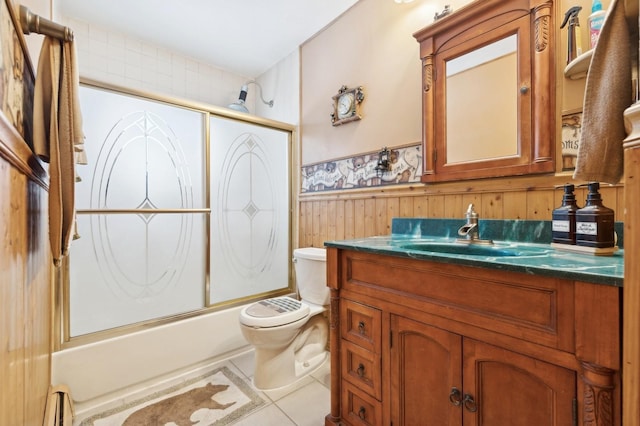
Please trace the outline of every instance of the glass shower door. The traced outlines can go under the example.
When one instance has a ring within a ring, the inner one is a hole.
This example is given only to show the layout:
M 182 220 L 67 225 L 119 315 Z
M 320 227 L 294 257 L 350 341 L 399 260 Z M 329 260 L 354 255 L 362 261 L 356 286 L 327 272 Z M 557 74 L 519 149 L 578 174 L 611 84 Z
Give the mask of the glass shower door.
M 69 259 L 69 328 L 71 337 L 201 309 L 205 306 L 206 246 L 207 213 L 205 191 L 205 113 L 198 111 L 85 86 L 80 91 L 83 113 L 88 165 L 76 167 L 79 180 L 76 185 L 77 232 L 79 237 L 72 242 Z
M 210 117 L 210 201 L 211 205 L 210 264 L 210 282 L 209 297 L 212 304 L 268 293 L 289 287 L 290 242 L 290 132 L 220 117 Z
M 82 103 L 88 165 L 77 167 L 79 181 L 76 185 L 77 237 L 71 244 L 66 285 L 64 340 L 97 332 L 205 311 L 209 308 L 286 291 L 291 287 L 290 237 L 291 209 L 290 167 L 291 131 L 247 121 L 215 116 L 208 111 L 90 86 L 81 86 L 80 99 Z

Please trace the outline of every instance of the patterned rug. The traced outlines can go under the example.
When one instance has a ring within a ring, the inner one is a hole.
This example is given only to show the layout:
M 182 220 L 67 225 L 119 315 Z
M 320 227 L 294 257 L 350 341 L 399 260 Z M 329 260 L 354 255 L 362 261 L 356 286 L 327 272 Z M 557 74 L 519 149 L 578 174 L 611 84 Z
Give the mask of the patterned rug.
M 132 402 L 89 417 L 81 422 L 79 426 L 191 426 L 196 424 L 200 426 L 227 425 L 265 403 L 255 391 L 243 380 L 224 366 L 136 400 Z

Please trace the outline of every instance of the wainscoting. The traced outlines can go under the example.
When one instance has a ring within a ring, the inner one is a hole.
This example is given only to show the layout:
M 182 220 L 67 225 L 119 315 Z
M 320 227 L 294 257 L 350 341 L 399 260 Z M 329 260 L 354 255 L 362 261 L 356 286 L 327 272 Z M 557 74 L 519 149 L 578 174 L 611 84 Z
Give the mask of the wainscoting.
M 41 425 L 50 381 L 51 328 L 51 262 L 48 236 L 46 175 L 19 134 L 4 116 L 0 115 L 0 224 L 1 241 L 0 248 L 0 373 L 0 425 Z
M 428 185 L 414 184 L 407 186 L 366 190 L 348 190 L 299 195 L 298 242 L 300 247 L 312 246 L 321 248 L 326 240 L 338 240 L 390 234 L 392 217 L 458 218 L 463 220 L 468 204 L 473 203 L 481 219 L 512 219 L 551 220 L 552 210 L 561 204 L 563 189 L 557 187 L 573 181 L 570 174 L 552 176 L 541 176 L 469 181 Z M 611 186 L 603 184 L 601 190 L 604 205 L 615 210 L 616 221 L 623 221 L 624 211 L 623 184 Z M 577 188 L 576 197 L 579 206 L 583 207 L 586 197 L 586 188 Z

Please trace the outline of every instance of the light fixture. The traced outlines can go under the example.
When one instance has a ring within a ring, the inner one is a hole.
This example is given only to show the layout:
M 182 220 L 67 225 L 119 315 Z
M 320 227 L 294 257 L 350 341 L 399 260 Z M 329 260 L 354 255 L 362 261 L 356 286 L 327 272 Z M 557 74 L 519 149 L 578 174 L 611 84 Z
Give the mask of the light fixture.
M 375 168 L 376 174 L 379 178 L 385 173 L 391 170 L 390 157 L 390 152 L 386 146 L 378 154 L 378 162 Z
M 394 1 L 396 4 L 409 3 L 413 1 L 414 0 L 394 0 Z
M 434 21 L 436 21 L 452 13 L 454 11 L 453 10 L 450 5 L 445 5 L 444 8 L 441 13 L 436 12 L 434 16 Z
M 270 107 L 273 107 L 274 100 L 267 101 L 263 98 L 261 85 L 255 81 L 251 80 L 242 85 L 240 93 L 237 101 L 229 105 L 228 104 L 228 108 L 238 111 L 248 113 L 249 111 L 245 105 L 245 103 L 248 91 L 248 84 L 255 84 L 259 89 L 259 94 L 262 102 Z

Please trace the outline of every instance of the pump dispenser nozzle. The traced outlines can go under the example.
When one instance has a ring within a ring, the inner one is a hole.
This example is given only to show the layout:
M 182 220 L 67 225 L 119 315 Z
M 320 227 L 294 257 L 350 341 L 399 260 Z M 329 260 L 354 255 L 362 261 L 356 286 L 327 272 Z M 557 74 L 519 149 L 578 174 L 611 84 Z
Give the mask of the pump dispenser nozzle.
M 561 26 L 563 29 L 568 22 L 568 29 L 567 64 L 568 64 L 578 56 L 582 54 L 582 48 L 579 30 L 579 22 L 578 15 L 582 8 L 581 6 L 573 6 L 565 14 L 565 16 Z

